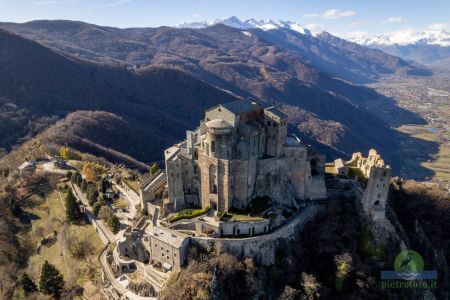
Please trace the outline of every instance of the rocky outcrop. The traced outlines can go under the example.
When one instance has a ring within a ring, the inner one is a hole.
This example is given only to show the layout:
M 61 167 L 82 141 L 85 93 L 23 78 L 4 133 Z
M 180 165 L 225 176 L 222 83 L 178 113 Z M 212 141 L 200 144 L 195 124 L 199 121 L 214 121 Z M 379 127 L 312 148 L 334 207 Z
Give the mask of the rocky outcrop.
M 276 174 L 270 174 L 262 176 L 258 176 L 256 183 L 256 187 L 254 190 L 254 194 L 253 198 L 268 196 L 274 203 L 279 205 L 283 204 L 287 206 L 291 206 L 294 201 L 294 189 L 292 185 L 289 181 L 289 177 L 285 174 L 279 172 Z
M 136 282 L 130 281 L 126 288 L 133 292 L 134 293 L 142 297 L 156 297 L 157 295 L 156 291 L 155 290 L 151 284 L 147 282 Z

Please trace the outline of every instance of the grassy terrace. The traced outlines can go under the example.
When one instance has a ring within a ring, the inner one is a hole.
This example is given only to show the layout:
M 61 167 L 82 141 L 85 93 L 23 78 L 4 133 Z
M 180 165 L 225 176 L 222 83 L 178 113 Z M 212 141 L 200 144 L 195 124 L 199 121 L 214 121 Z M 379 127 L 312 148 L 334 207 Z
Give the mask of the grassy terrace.
M 261 197 L 259 198 L 255 198 L 247 209 L 243 210 L 232 208 L 227 212 L 219 212 L 218 217 L 220 221 L 229 222 L 253 222 L 262 221 L 266 219 L 266 218 L 262 216 L 262 213 L 272 206 L 272 200 L 268 197 Z
M 222 212 L 218 214 L 220 221 L 229 222 L 256 222 L 266 220 L 266 219 L 261 216 L 255 216 L 234 212 Z
M 169 222 L 172 223 L 176 222 L 183 219 L 191 219 L 197 217 L 206 213 L 209 211 L 209 207 L 208 207 L 204 209 L 184 209 L 178 212 L 176 215 L 169 218 Z
M 121 197 L 119 199 L 115 200 L 113 204 L 115 208 L 122 209 L 127 209 L 129 208 L 129 204 L 127 200 Z
M 66 220 L 65 209 L 63 203 L 65 194 L 61 192 L 61 198 L 58 191 L 54 190 L 44 196 L 34 195 L 27 202 L 24 210 L 28 215 L 32 225 L 32 230 L 24 234 L 21 238 L 25 238 L 29 240 L 32 245 L 33 250 L 41 244 L 40 250 L 36 251 L 30 256 L 27 269 L 25 270 L 37 283 L 38 281 L 41 267 L 45 260 L 55 265 L 58 270 L 62 273 L 66 282 L 66 286 L 71 287 L 77 285 L 85 289 L 85 296 L 96 299 L 95 294 L 98 289 L 97 285 L 101 283 L 101 273 L 98 271 L 99 267 L 96 257 L 101 251 L 103 244 L 99 238 L 94 228 L 88 223 L 84 225 L 67 224 Z M 84 257 L 79 257 L 73 254 L 70 245 L 75 245 L 81 243 L 84 245 Z

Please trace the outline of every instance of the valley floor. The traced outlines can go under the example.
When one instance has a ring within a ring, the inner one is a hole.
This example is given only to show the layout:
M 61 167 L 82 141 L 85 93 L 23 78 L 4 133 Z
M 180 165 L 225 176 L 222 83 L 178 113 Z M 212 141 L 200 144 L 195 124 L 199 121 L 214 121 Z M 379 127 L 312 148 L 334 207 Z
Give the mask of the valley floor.
M 390 98 L 395 100 L 397 106 L 406 111 L 415 113 L 425 121 L 421 124 L 399 119 L 397 114 L 388 111 L 385 115 L 389 122 L 400 134 L 400 145 L 399 150 L 404 160 L 404 164 L 400 173 L 402 177 L 449 182 L 450 176 L 450 73 L 440 73 L 429 77 L 411 77 L 391 78 L 369 85 L 378 92 Z

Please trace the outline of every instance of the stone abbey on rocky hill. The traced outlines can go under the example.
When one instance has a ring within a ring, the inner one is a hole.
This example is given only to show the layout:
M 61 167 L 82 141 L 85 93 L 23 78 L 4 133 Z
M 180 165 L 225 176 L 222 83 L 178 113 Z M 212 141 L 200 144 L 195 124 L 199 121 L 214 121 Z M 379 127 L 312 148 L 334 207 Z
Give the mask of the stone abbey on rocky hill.
M 186 140 L 165 150 L 165 159 L 169 204 L 176 211 L 192 205 L 210 208 L 217 211 L 226 211 L 233 207 L 240 209 L 246 209 L 254 198 L 269 197 L 274 205 L 296 208 L 299 200 L 326 198 L 326 191 L 324 177 L 325 156 L 317 152 L 294 136 L 287 136 L 288 123 L 286 115 L 274 107 L 264 107 L 254 100 L 248 99 L 218 105 L 207 110 L 198 128 L 193 131 L 188 131 Z

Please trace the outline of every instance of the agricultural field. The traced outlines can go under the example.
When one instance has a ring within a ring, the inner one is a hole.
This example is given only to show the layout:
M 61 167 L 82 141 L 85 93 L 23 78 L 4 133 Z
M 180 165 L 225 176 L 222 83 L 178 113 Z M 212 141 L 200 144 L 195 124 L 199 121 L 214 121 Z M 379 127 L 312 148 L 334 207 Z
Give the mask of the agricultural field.
M 419 117 L 421 121 L 413 122 L 399 117 L 396 121 L 394 113 L 383 116 L 392 119 L 391 125 L 398 130 L 400 144 L 398 149 L 404 162 L 399 174 L 403 177 L 421 178 L 423 180 L 450 181 L 450 73 L 439 73 L 429 77 L 393 78 L 370 85 L 380 93 L 392 99 L 396 106 Z

